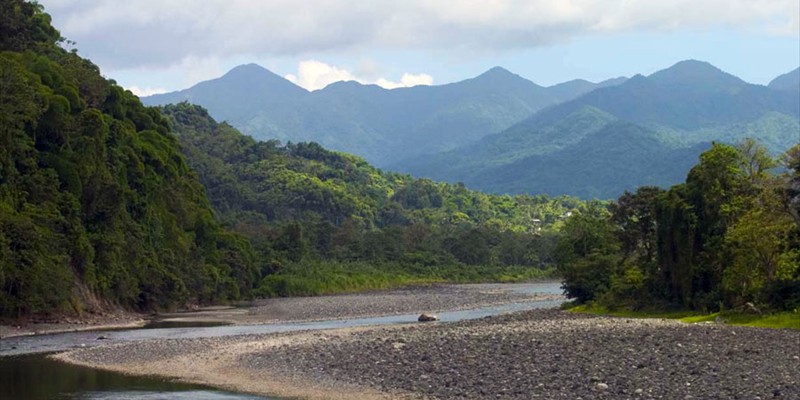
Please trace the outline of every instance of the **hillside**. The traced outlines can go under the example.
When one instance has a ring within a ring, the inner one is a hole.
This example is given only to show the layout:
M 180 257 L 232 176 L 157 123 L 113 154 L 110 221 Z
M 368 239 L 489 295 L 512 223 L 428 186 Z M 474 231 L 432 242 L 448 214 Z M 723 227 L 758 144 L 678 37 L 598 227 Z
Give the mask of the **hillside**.
M 35 313 L 74 313 L 102 311 L 112 305 L 141 310 L 172 308 L 188 303 L 218 302 L 247 296 L 259 278 L 251 247 L 244 238 L 224 230 L 215 219 L 203 189 L 183 157 L 167 122 L 156 109 L 144 107 L 134 95 L 102 77 L 96 65 L 58 46 L 61 34 L 50 25 L 50 18 L 36 3 L 5 1 L 0 4 L 0 75 L 3 89 L 0 93 L 0 288 L 0 317 L 20 317 Z
M 707 143 L 714 141 L 737 143 L 748 137 L 754 138 L 778 155 L 800 140 L 800 95 L 797 90 L 775 90 L 762 86 L 749 84 L 704 62 L 685 61 L 646 77 L 638 75 L 618 85 L 597 89 L 570 101 L 547 108 L 504 131 L 451 151 L 425 157 L 411 158 L 392 165 L 393 169 L 451 182 L 462 182 L 475 189 L 510 193 L 539 192 L 610 198 L 643 184 L 665 186 L 679 182 L 691 164 Z M 634 137 L 621 137 L 619 141 L 598 142 L 587 148 L 583 140 L 606 128 L 628 130 L 620 125 L 611 125 L 615 120 L 635 125 L 640 134 Z M 586 183 L 580 180 L 583 175 L 597 178 Z M 595 166 L 591 171 L 584 170 L 587 165 Z M 580 153 L 591 150 L 592 157 Z M 532 157 L 525 162 L 519 161 L 525 157 Z M 613 171 L 631 171 L 618 174 Z
M 498 279 L 497 269 L 525 267 L 514 274 L 534 273 L 552 260 L 552 241 L 565 213 L 586 207 L 576 198 L 539 196 L 496 196 L 468 190 L 462 185 L 441 183 L 378 170 L 359 157 L 327 150 L 315 143 L 302 143 L 279 146 L 276 141 L 260 142 L 242 134 L 228 124 L 215 122 L 203 108 L 185 103 L 163 107 L 163 111 L 172 121 L 187 159 L 206 189 L 212 204 L 226 224 L 250 239 L 268 271 L 279 274 L 264 281 L 264 294 L 314 294 L 306 280 L 291 287 L 276 283 L 312 274 L 320 287 L 329 285 L 323 272 L 338 265 L 345 265 L 338 273 L 344 274 L 343 281 L 351 280 L 366 265 L 372 272 L 368 275 L 388 273 L 396 278 L 451 280 Z M 361 284 L 377 278 L 369 275 Z
M 279 139 L 283 142 L 314 141 L 328 148 L 359 155 L 375 165 L 382 167 L 406 157 L 449 150 L 507 128 L 543 108 L 578 96 L 596 88 L 619 84 L 623 77 L 597 84 L 586 81 L 573 81 L 547 88 L 535 84 L 500 67 L 493 68 L 474 78 L 441 86 L 420 86 L 387 90 L 374 85 L 365 85 L 355 82 L 336 82 L 321 90 L 309 92 L 257 65 L 238 66 L 219 79 L 202 82 L 188 89 L 144 98 L 145 104 L 162 105 L 187 101 L 204 106 L 215 119 L 227 122 L 259 140 Z
M 796 90 L 800 89 L 800 68 L 798 68 L 785 74 L 779 76 L 772 80 L 768 85 L 769 88 L 776 90 Z

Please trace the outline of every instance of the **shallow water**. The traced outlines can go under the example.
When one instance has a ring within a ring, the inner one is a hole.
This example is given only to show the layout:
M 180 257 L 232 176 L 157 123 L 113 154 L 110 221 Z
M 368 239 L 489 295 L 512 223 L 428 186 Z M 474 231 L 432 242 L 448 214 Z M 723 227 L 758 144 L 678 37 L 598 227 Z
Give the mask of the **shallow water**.
M 74 332 L 0 339 L 0 399 L 138 399 L 198 399 L 205 400 L 252 399 L 261 398 L 217 391 L 195 386 L 175 383 L 147 377 L 134 377 L 82 367 L 73 366 L 49 359 L 42 355 L 31 354 L 57 352 L 77 348 L 95 346 L 112 342 L 153 339 L 217 337 L 308 330 L 317 330 L 376 325 L 417 323 L 418 313 L 390 316 L 294 323 L 281 323 L 258 325 L 240 325 L 210 326 L 204 322 L 192 323 L 188 326 L 129 329 L 105 331 Z M 438 313 L 441 321 L 448 322 L 480 318 L 509 312 L 556 307 L 560 304 L 560 300 L 523 302 L 465 310 Z M 506 288 L 521 294 L 561 294 L 559 283 L 539 283 L 524 285 L 511 285 Z
M 260 399 L 262 398 L 219 391 L 200 386 L 167 381 L 155 378 L 131 376 L 84 367 L 71 365 L 50 359 L 42 355 L 26 355 L 0 358 L 0 400 L 47 400 L 98 399 L 152 400 L 163 399 L 242 400 Z

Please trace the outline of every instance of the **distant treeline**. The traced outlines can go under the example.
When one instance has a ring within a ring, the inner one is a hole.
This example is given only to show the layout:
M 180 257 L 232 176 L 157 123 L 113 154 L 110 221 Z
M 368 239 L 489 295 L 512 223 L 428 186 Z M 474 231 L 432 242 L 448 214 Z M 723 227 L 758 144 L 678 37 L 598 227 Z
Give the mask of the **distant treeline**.
M 677 308 L 710 311 L 740 307 L 749 302 L 776 310 L 792 310 L 800 307 L 800 145 L 795 146 L 776 161 L 755 141 L 749 140 L 736 147 L 717 144 L 701 155 L 699 164 L 692 168 L 684 183 L 665 190 L 644 186 L 633 193 L 626 193 L 609 207 L 594 207 L 567 220 L 556 253 L 559 269 L 564 275 L 566 293 L 580 303 L 595 302 L 609 308 Z

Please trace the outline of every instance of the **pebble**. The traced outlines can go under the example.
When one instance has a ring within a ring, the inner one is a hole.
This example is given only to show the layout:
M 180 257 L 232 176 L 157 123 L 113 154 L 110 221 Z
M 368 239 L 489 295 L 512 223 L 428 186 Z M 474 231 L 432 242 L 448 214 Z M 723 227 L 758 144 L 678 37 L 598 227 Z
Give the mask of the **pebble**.
M 551 398 L 596 399 L 643 398 L 679 399 L 720 398 L 720 393 L 735 393 L 738 398 L 772 397 L 778 387 L 782 398 L 800 398 L 800 380 L 794 359 L 780 355 L 797 352 L 791 344 L 800 342 L 800 331 L 739 328 L 736 336 L 728 327 L 713 325 L 691 325 L 668 320 L 656 321 L 617 319 L 568 313 L 557 310 L 533 310 L 483 319 L 433 325 L 422 325 L 394 330 L 376 330 L 258 353 L 248 355 L 241 360 L 246 366 L 297 375 L 310 381 L 326 380 L 371 387 L 390 393 L 411 393 L 417 397 L 446 400 L 495 398 L 512 399 Z M 580 385 L 575 379 L 586 375 L 589 385 Z M 731 356 L 724 355 L 736 348 L 740 349 Z M 649 366 L 642 368 L 628 368 L 632 365 Z M 645 348 L 649 351 L 627 351 Z M 316 367 L 325 364 L 324 371 Z M 301 371 L 315 371 L 312 375 Z

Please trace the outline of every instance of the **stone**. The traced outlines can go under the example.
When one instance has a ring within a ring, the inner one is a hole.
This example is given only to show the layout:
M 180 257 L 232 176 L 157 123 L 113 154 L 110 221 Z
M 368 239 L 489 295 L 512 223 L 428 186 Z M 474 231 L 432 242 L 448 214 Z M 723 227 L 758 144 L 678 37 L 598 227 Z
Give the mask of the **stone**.
M 600 382 L 596 384 L 596 388 L 599 390 L 603 391 L 608 389 L 609 388 L 608 384 L 601 382 Z
M 419 323 L 420 322 L 426 322 L 437 321 L 439 320 L 438 316 L 431 314 L 426 313 L 422 313 L 418 318 Z

